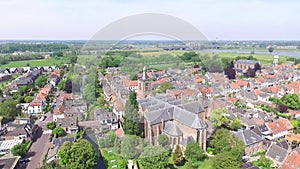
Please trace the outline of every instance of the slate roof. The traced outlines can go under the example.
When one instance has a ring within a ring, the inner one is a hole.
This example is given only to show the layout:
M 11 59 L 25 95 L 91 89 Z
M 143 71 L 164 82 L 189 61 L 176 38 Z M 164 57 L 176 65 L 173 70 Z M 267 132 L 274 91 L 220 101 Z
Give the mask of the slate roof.
M 167 122 L 166 123 L 164 129 L 164 133 L 165 133 L 171 136 L 177 137 L 182 136 L 183 133 L 182 132 L 176 125 L 176 124 L 173 123 L 175 122 L 169 121 Z
M 237 138 L 245 143 L 246 146 L 257 143 L 258 142 L 263 141 L 263 138 L 261 137 L 257 134 L 251 130 L 250 129 L 246 129 L 244 130 L 239 130 L 236 135 L 237 135 Z
M 186 139 L 182 140 L 180 144 L 185 147 L 187 147 L 187 145 L 191 142 L 195 142 L 194 138 L 191 136 L 187 137 Z
M 277 143 L 272 143 L 267 152 L 266 155 L 267 156 L 270 158 L 279 162 L 283 162 L 286 157 L 288 153 L 289 152 L 285 149 L 277 145 L 275 144 Z
M 250 163 L 243 163 L 242 165 L 242 169 L 258 169 L 260 168 Z
M 144 112 L 147 108 L 148 111 L 145 112 L 145 117 L 149 124 L 151 125 L 158 124 L 162 122 L 162 120 L 167 121 L 171 120 L 175 120 L 189 127 L 196 129 L 206 128 L 206 124 L 200 119 L 198 115 L 198 111 L 201 111 L 203 109 L 200 103 L 192 103 L 194 102 L 184 105 L 174 105 L 169 103 L 175 103 L 175 99 L 165 94 L 160 94 L 153 97 L 147 97 L 149 98 L 139 100 L 139 102 Z
M 64 144 L 62 143 L 69 141 L 70 142 L 74 142 L 75 140 L 76 139 L 72 137 L 70 138 L 57 138 L 53 140 L 53 144 L 56 146 L 60 147 Z
M 252 60 L 239 60 L 235 62 L 238 64 L 252 64 L 250 65 L 254 64 L 259 63 L 258 61 Z

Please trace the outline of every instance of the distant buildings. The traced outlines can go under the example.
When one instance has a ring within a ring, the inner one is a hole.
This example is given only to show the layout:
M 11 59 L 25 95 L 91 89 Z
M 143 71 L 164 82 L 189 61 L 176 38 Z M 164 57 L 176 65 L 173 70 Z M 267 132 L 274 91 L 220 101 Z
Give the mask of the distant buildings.
M 237 60 L 234 66 L 236 71 L 239 73 L 246 73 L 249 68 L 254 69 L 256 64 L 261 64 L 257 61 L 253 60 Z

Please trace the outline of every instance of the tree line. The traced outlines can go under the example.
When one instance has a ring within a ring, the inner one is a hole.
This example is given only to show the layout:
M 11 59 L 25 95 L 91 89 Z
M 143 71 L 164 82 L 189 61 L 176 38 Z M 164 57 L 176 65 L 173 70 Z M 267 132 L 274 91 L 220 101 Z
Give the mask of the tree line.
M 6 44 L 1 44 L 0 47 L 0 53 L 12 53 L 18 51 L 24 52 L 28 51 L 35 52 L 57 52 L 62 51 L 68 49 L 69 49 L 68 45 L 64 44 L 28 44 L 12 43 L 8 43 Z

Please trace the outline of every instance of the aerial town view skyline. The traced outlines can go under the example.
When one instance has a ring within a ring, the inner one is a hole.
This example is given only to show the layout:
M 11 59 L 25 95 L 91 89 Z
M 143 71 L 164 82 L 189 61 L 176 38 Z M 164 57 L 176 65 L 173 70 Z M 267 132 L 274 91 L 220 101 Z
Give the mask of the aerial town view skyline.
M 7 169 L 300 169 L 300 53 L 299 14 L 300 2 L 293 0 L 282 1 L 276 0 L 251 0 L 247 1 L 233 0 L 224 1 L 216 0 L 159 1 L 79 0 L 42 0 L 24 0 L 0 1 L 1 24 L 0 39 L 0 168 Z

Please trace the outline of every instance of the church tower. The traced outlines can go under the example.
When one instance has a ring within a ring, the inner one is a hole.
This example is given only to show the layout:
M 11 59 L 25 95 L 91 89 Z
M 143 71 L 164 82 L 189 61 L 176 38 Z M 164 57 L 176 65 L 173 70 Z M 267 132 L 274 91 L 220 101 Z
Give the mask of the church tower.
M 142 98 L 146 98 L 147 96 L 151 95 L 152 90 L 151 81 L 147 75 L 146 72 L 146 67 L 144 67 L 143 70 L 142 78 L 138 79 L 138 87 L 137 98 L 142 99 Z
M 274 55 L 273 65 L 276 66 L 278 65 L 278 61 L 279 57 L 278 55 Z

